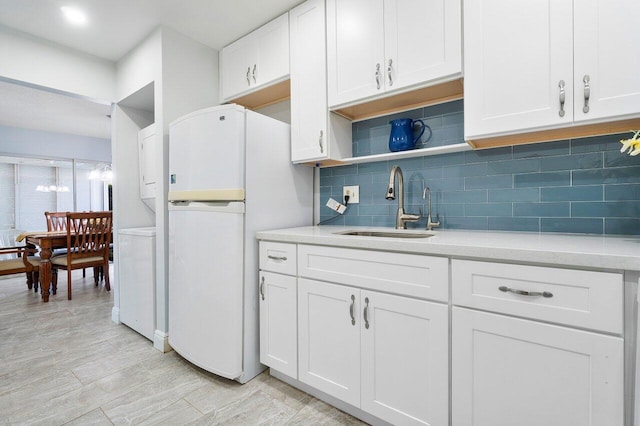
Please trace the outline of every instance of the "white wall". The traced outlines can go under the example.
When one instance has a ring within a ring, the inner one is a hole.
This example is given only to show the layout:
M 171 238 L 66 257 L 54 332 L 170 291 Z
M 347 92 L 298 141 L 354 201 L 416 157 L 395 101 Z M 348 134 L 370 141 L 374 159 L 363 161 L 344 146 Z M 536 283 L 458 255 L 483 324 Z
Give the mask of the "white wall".
M 154 344 L 158 349 L 166 350 L 166 339 L 168 331 L 168 240 L 168 214 L 167 203 L 168 181 L 168 140 L 169 124 L 181 115 L 218 103 L 218 52 L 168 28 L 161 27 L 151 34 L 117 64 L 117 100 L 123 101 L 150 83 L 154 82 L 153 120 L 159 128 L 157 156 L 158 176 L 156 187 L 155 224 L 157 232 L 156 243 L 156 329 Z M 132 162 L 137 160 L 137 130 L 145 126 L 135 122 L 129 109 L 117 104 L 114 111 L 115 119 L 113 131 L 114 173 L 121 179 L 136 183 L 134 190 L 138 191 L 138 166 Z M 120 188 L 120 194 L 114 183 L 115 223 L 117 228 L 151 225 L 146 223 L 135 225 L 141 218 L 145 222 L 151 218 L 144 219 L 140 207 L 139 192 L 136 201 L 133 188 Z M 117 284 L 114 293 L 114 320 L 119 308 Z
M 160 88 L 158 87 L 162 77 L 162 65 L 161 30 L 157 29 L 148 36 L 135 48 L 118 61 L 116 65 L 116 99 L 119 103 L 151 82 L 156 82 L 155 92 L 156 100 L 158 96 Z
M 157 335 L 168 331 L 168 219 L 167 201 L 169 165 L 168 148 L 170 123 L 180 116 L 205 107 L 219 104 L 218 52 L 169 28 L 162 28 L 162 89 L 157 104 L 161 106 L 156 112 L 156 117 L 162 125 L 163 130 L 162 149 L 157 150 L 160 161 L 163 179 L 158 180 L 156 206 L 156 226 L 157 230 L 156 247 L 156 271 L 157 279 L 156 298 L 156 309 Z
M 115 99 L 116 76 L 114 63 L 57 45 L 5 27 L 0 27 L 0 77 L 26 82 L 35 85 L 51 88 L 96 100 L 111 102 Z
M 49 132 L 5 126 L 0 126 L 0 154 L 5 155 L 46 158 L 89 160 L 107 163 L 111 162 L 111 141 L 108 139 Z

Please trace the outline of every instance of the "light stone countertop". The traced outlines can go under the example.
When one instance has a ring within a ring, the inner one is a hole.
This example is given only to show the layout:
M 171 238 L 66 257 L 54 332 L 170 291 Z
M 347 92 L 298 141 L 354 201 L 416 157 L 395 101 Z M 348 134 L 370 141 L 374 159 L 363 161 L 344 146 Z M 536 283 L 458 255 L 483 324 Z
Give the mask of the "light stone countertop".
M 434 236 L 427 238 L 404 238 L 355 236 L 339 235 L 338 233 L 351 230 L 370 231 L 395 231 L 391 228 L 326 226 L 310 226 L 304 227 L 264 231 L 256 233 L 259 240 L 387 251 L 514 262 L 520 262 L 616 270 L 640 271 L 640 237 L 632 236 L 609 236 L 566 234 L 492 231 L 444 230 L 432 230 Z M 425 232 L 421 230 L 407 230 L 406 232 Z

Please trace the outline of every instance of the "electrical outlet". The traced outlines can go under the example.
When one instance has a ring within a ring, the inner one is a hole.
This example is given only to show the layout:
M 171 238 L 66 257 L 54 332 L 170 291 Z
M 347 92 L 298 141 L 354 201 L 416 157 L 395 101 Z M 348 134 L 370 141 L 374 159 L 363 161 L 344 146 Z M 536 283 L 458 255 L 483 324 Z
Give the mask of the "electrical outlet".
M 348 203 L 349 204 L 355 204 L 359 203 L 359 187 L 360 186 L 357 185 L 353 186 L 344 186 L 343 189 L 343 198 L 344 196 L 348 196 L 350 197 Z

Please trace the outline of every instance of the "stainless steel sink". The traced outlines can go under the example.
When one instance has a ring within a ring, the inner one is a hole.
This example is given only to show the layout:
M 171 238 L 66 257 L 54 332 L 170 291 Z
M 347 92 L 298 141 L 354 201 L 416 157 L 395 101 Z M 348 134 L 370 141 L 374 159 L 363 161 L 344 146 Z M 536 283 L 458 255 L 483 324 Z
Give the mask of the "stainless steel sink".
M 392 230 L 386 231 L 369 231 L 353 230 L 345 231 L 334 233 L 340 235 L 357 236 L 376 237 L 399 238 L 426 238 L 431 237 L 435 234 L 425 232 L 415 231 Z

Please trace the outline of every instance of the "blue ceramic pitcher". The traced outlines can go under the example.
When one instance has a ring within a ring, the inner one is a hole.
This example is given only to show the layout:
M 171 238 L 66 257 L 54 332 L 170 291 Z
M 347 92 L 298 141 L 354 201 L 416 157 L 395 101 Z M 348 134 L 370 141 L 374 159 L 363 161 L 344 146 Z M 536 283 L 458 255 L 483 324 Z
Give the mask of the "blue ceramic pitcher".
M 424 133 L 426 125 L 421 119 L 414 120 L 407 118 L 403 119 L 398 119 L 390 121 L 391 127 L 391 131 L 389 141 L 389 150 L 393 152 L 408 150 L 415 148 L 416 143 Z M 413 134 L 414 132 L 413 128 L 416 123 L 420 124 L 419 134 L 414 138 Z

